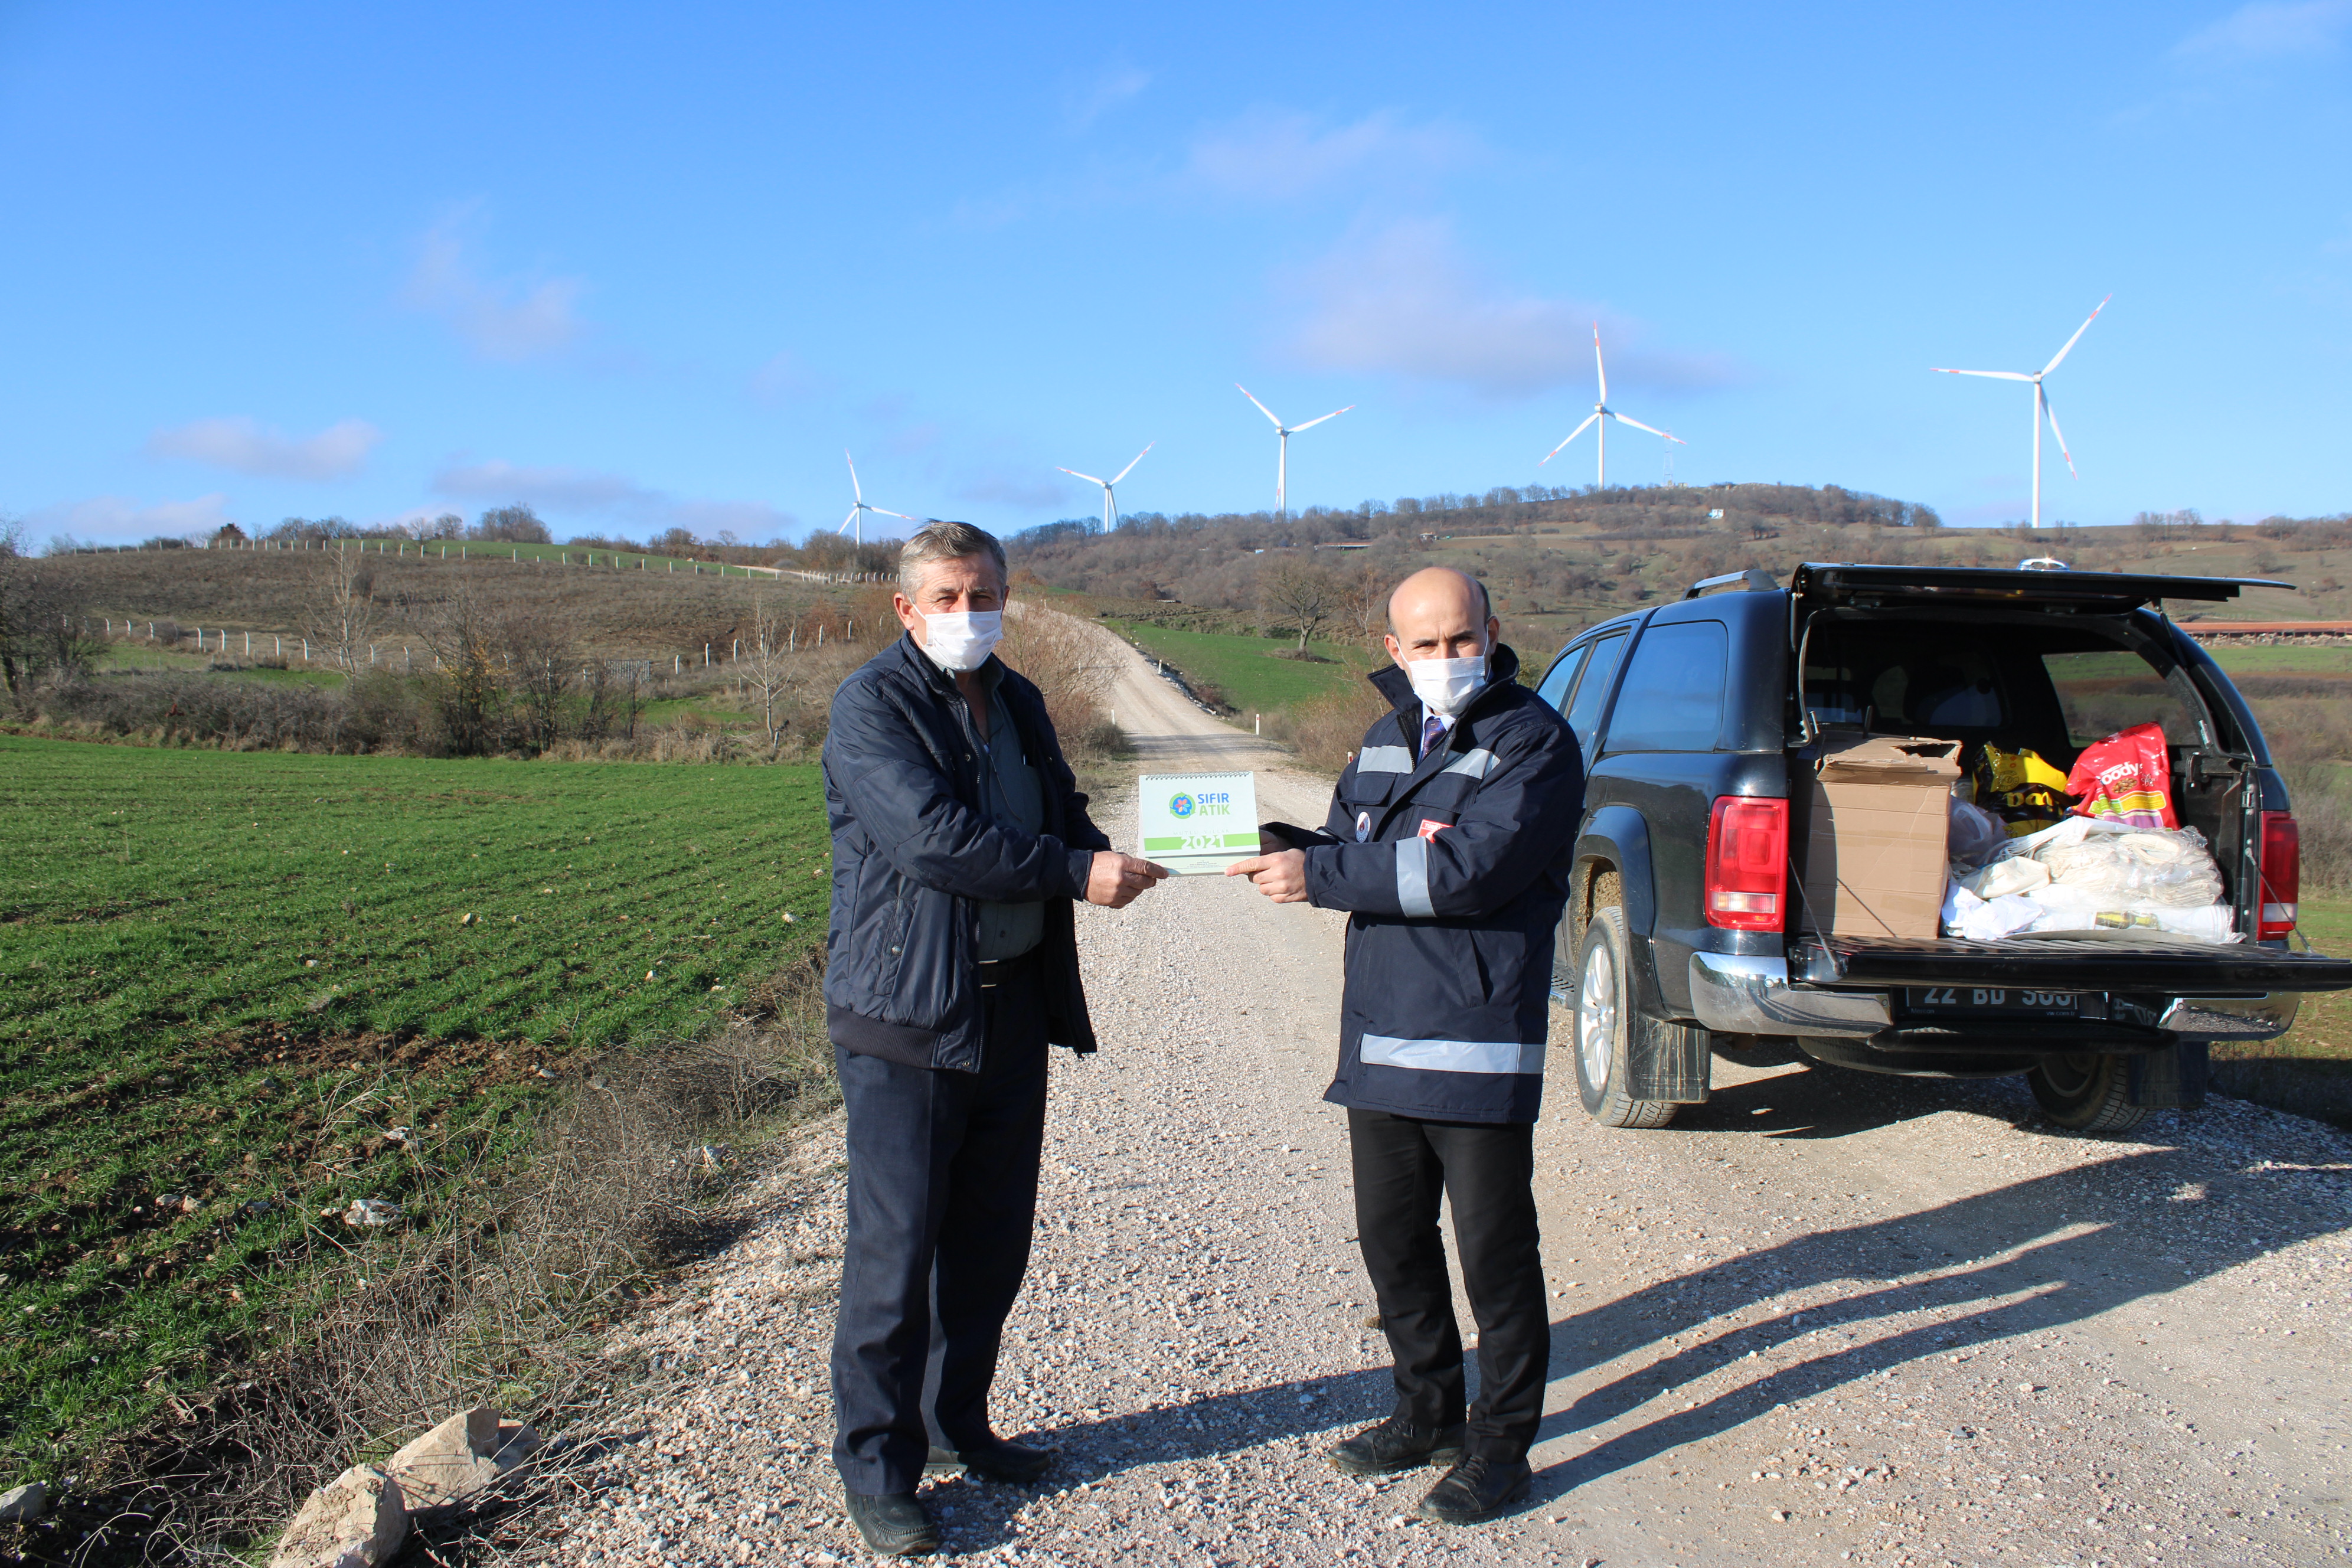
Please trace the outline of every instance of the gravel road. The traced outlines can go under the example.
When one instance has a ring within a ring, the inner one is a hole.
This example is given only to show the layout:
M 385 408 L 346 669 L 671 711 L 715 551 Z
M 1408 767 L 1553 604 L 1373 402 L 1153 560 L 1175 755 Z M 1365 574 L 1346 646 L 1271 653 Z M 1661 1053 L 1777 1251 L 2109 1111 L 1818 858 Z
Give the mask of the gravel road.
M 956 1479 L 930 1487 L 954 1553 L 1024 1563 L 2051 1563 L 2309 1564 L 2352 1556 L 2346 1515 L 2346 1326 L 2352 1301 L 2352 1140 L 2314 1121 L 2221 1099 L 2200 1115 L 2157 1114 L 2128 1138 L 2078 1138 L 2039 1123 L 2021 1085 L 1886 1080 L 1780 1058 L 1717 1061 L 1715 1099 L 1660 1132 L 1604 1131 L 1582 1117 L 1561 1047 L 1538 1146 L 1549 1281 L 1557 1303 L 1551 1386 L 1530 1508 L 1489 1528 L 1450 1531 L 1411 1521 L 1426 1472 L 1372 1486 L 1338 1477 L 1318 1451 L 1390 1405 L 1384 1355 L 1354 1242 L 1342 1114 L 1320 1102 L 1334 1047 L 1341 919 L 1304 906 L 1276 907 L 1223 879 L 1184 878 L 1119 912 L 1084 909 L 1078 931 L 1103 1052 L 1082 1063 L 1057 1053 L 1035 1257 L 1009 1336 L 994 1405 L 999 1429 L 1059 1447 L 1055 1474 L 1034 1490 Z M 655 1366 L 637 1420 L 618 1424 L 576 1495 L 540 1516 L 546 1560 L 589 1563 L 828 1562 L 857 1556 L 830 1468 L 826 1363 L 840 1237 L 840 1129 L 814 1125 L 742 1200 L 740 1237 L 615 1346 Z M 1318 822 L 1327 786 L 1205 717 L 1133 659 L 1117 700 L 1145 770 L 1255 766 L 1267 812 Z M 1133 832 L 1123 807 L 1102 814 L 1115 837 Z

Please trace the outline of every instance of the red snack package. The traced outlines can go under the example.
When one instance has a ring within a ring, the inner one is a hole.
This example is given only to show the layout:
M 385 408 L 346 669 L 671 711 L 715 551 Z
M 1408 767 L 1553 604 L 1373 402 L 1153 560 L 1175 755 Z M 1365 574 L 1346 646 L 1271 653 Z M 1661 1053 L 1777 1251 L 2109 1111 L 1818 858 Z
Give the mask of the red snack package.
M 2074 814 L 2119 821 L 2133 826 L 2175 828 L 2179 825 L 2171 802 L 2165 737 L 2158 723 L 2150 722 L 2134 726 L 2099 741 L 2081 752 L 2067 781 L 2067 792 L 2077 798 Z

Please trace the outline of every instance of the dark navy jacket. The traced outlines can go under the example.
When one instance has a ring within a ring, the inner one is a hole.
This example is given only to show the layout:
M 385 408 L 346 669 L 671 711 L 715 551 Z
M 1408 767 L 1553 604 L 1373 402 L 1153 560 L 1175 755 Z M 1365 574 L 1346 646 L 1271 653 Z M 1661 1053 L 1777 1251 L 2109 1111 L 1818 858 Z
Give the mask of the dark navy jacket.
M 985 1035 L 977 969 L 978 903 L 1041 900 L 1045 904 L 1045 936 L 1036 953 L 1050 1040 L 1085 1053 L 1096 1048 L 1079 975 L 1073 909 L 1085 891 L 1094 853 L 1111 845 L 1089 819 L 1035 685 L 991 658 L 1024 757 L 1037 769 L 1045 799 L 1045 831 L 1034 836 L 983 815 L 981 770 L 986 767 L 964 699 L 951 677 L 904 636 L 844 680 L 834 699 L 823 763 L 835 858 L 824 991 L 831 1038 L 844 1049 L 911 1066 L 977 1072 Z
M 1325 1099 L 1342 1105 L 1430 1120 L 1493 1123 L 1533 1122 L 1540 1109 L 1555 931 L 1564 909 L 1585 784 L 1579 746 L 1556 710 L 1514 679 L 1518 662 L 1508 647 L 1496 647 L 1490 681 L 1427 758 L 1415 758 L 1423 710 L 1403 670 L 1391 666 L 1370 678 L 1396 710 L 1373 725 L 1338 783 L 1328 826 L 1306 849 L 1307 895 L 1317 906 L 1349 910 L 1339 1067 Z

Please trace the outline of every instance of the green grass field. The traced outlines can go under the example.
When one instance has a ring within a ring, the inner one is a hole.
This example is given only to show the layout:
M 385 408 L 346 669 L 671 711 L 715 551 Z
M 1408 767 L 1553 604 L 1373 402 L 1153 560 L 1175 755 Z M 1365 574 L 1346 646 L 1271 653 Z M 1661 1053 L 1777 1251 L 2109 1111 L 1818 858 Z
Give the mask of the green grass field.
M 321 1239 L 356 1241 L 319 1211 L 376 1195 L 426 1212 L 451 1198 L 431 1172 L 523 1147 L 569 1054 L 701 1027 L 733 995 L 824 938 L 829 856 L 816 770 L 430 761 L 150 750 L 0 737 L 0 1477 L 57 1461 L 203 1373 L 222 1344 L 263 1342 L 301 1296 L 299 1260 Z
M 1360 679 L 1370 665 L 1362 651 L 1319 641 L 1309 647 L 1329 662 L 1310 662 L 1272 657 L 1276 651 L 1296 647 L 1295 640 L 1192 630 L 1116 620 L 1111 625 L 1147 652 L 1181 669 L 1190 679 L 1208 681 L 1222 689 L 1228 702 L 1244 713 L 1276 710 L 1319 696 Z
M 581 546 L 444 542 L 420 543 L 386 540 L 364 542 L 364 553 L 393 558 L 460 561 L 548 561 L 567 563 L 583 570 L 644 572 L 670 574 L 774 580 L 774 574 L 717 563 Z M 269 556 L 307 553 L 269 549 L 252 552 Z M 352 542 L 347 548 L 362 549 L 360 542 Z

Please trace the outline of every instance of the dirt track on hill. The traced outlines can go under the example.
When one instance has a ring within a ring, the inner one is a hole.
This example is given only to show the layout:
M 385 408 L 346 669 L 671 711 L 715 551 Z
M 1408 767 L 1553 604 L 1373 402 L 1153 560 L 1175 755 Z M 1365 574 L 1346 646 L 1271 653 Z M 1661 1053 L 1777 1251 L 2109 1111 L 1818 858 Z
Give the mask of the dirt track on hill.
M 1342 1115 L 1318 1099 L 1332 1062 L 1341 920 L 1305 906 L 1276 907 L 1223 879 L 1190 878 L 1118 912 L 1083 910 L 1079 931 L 1102 1054 L 1057 1060 L 1035 1255 L 1010 1331 L 994 1406 L 1000 1430 L 1059 1447 L 1056 1472 L 1034 1491 L 958 1479 L 929 1487 L 956 1552 L 1021 1563 L 2311 1563 L 2347 1556 L 2344 1349 L 2352 1289 L 2352 1139 L 2305 1120 L 2220 1099 L 2201 1115 L 2158 1114 L 2127 1138 L 2076 1138 L 2040 1123 L 2021 1084 L 1894 1081 L 1775 1058 L 1717 1062 L 1715 1099 L 1659 1132 L 1610 1131 L 1582 1117 L 1557 1013 L 1550 1100 L 1537 1136 L 1547 1264 L 1556 1310 L 1551 1385 L 1530 1507 L 1493 1527 L 1456 1532 L 1408 1521 L 1428 1475 L 1364 1486 L 1329 1471 L 1319 1450 L 1389 1408 L 1386 1362 L 1354 1244 Z M 631 1329 L 626 1348 L 661 1366 L 640 1426 L 600 1462 L 594 1488 L 551 1522 L 547 1554 L 582 1563 L 820 1561 L 855 1555 L 829 1466 L 824 1364 L 839 1242 L 839 1126 L 824 1123 L 745 1201 L 741 1237 L 692 1280 L 685 1300 Z M 1318 822 L 1324 785 L 1196 710 L 1134 658 L 1117 699 L 1144 770 L 1255 766 L 1266 811 Z M 1115 799 L 1101 820 L 1122 841 L 1133 826 Z

